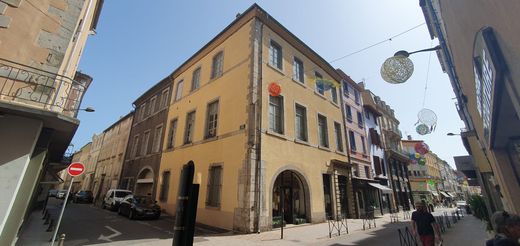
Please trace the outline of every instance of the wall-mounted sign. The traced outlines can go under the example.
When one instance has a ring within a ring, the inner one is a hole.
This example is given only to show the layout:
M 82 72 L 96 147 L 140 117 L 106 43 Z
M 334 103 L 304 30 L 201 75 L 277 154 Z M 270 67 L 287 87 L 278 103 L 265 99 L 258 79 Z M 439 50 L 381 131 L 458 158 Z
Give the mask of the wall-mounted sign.
M 273 82 L 269 84 L 268 89 L 270 95 L 274 97 L 279 96 L 281 92 L 281 88 L 280 85 L 274 82 Z

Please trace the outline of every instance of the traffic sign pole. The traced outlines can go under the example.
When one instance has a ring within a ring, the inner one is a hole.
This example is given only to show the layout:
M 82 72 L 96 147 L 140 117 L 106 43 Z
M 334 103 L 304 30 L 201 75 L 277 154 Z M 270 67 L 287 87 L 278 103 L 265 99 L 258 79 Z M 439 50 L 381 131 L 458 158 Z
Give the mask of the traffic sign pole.
M 75 176 L 72 176 L 70 184 L 68 188 L 68 190 L 66 196 L 64 200 L 64 203 L 62 207 L 55 231 L 53 236 L 51 246 L 54 246 L 55 238 L 56 240 L 57 233 L 59 229 L 63 214 L 68 200 L 72 185 L 73 185 L 74 177 Z

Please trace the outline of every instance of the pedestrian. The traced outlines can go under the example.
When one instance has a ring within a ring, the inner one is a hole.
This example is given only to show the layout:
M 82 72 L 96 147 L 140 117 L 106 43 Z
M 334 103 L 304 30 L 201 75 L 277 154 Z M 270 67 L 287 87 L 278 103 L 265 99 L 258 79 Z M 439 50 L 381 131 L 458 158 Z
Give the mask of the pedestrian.
M 439 244 L 438 245 L 442 244 L 442 239 L 439 227 L 434 218 L 432 214 L 428 212 L 428 208 L 426 207 L 426 203 L 424 201 L 415 203 L 416 211 L 412 212 L 411 221 L 412 232 L 415 237 L 418 234 L 423 246 L 434 246 L 436 240 Z
M 486 242 L 486 246 L 520 246 L 520 216 L 509 213 L 505 211 L 498 211 L 493 214 L 491 218 L 491 223 L 494 229 L 495 233 L 495 237 L 491 239 Z

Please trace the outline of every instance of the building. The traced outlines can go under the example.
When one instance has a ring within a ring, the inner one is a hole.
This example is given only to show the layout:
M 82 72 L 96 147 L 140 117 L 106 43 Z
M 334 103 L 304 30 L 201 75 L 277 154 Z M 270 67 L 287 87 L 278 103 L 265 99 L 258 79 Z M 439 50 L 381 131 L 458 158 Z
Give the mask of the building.
M 437 155 L 430 150 L 429 152 L 423 155 L 416 152 L 415 145 L 424 143 L 424 140 L 412 140 L 410 135 L 407 140 L 402 140 L 403 149 L 410 157 L 413 161 L 408 167 L 408 172 L 413 199 L 416 201 L 421 201 L 423 200 L 430 204 L 439 204 L 443 199 L 442 193 L 439 193 L 439 187 L 443 181 L 442 180 L 441 174 L 439 166 L 442 161 Z
M 81 176 L 84 176 L 84 181 L 82 185 L 82 189 L 87 190 L 93 191 L 94 189 L 94 183 L 96 171 L 98 163 L 99 155 L 103 142 L 105 134 L 103 132 L 99 134 L 93 134 L 91 141 L 92 141 L 92 145 L 90 151 L 90 160 L 88 163 L 88 167 L 86 167 L 84 174 Z
M 520 109 L 520 37 L 515 27 L 520 25 L 516 14 L 520 8 L 520 2 L 511 0 L 498 2 L 463 0 L 457 1 L 435 0 L 421 0 L 420 2 L 432 39 L 438 38 L 441 48 L 438 52 L 438 57 L 443 68 L 448 75 L 457 98 L 457 107 L 459 115 L 465 124 L 465 129 L 461 129 L 461 138 L 469 154 L 473 157 L 477 171 L 485 184 L 486 194 L 499 193 L 500 200 L 488 195 L 491 212 L 503 209 L 516 214 L 520 213 L 520 147 L 520 121 L 518 117 Z
M 92 142 L 90 142 L 83 146 L 80 150 L 74 153 L 72 157 L 72 163 L 78 162 L 83 164 L 85 168 L 84 174 L 90 173 L 95 170 L 95 163 L 92 162 L 91 154 Z M 90 175 L 79 175 L 74 178 L 74 182 L 72 184 L 71 192 L 77 192 L 80 190 L 85 190 L 86 182 Z M 60 189 L 68 189 L 72 177 L 68 173 L 66 169 L 61 172 L 61 176 L 64 181 L 60 186 Z
M 356 83 L 347 75 L 341 69 L 336 69 L 342 78 L 342 103 L 345 129 L 344 130 L 349 148 L 349 159 L 352 166 L 352 182 L 354 197 L 354 217 L 359 218 L 365 217 L 365 213 L 373 210 L 380 211 L 380 206 L 378 189 L 369 183 L 377 183 L 374 178 L 367 142 L 367 133 L 365 129 L 365 119 L 362 102 L 361 91 L 364 89 Z
M 387 166 L 385 160 L 383 144 L 381 138 L 381 129 L 378 123 L 378 119 L 383 115 L 377 108 L 375 101 L 375 95 L 369 90 L 364 88 L 362 84 L 363 89 L 361 93 L 365 119 L 365 127 L 367 138 L 368 151 L 371 162 L 374 178 L 378 183 L 370 183 L 368 184 L 375 187 L 379 190 L 377 195 L 379 202 L 376 202 L 376 215 L 378 211 L 381 215 L 390 212 L 391 208 L 391 202 L 393 199 L 393 192 L 390 186 Z
M 378 118 L 378 124 L 382 130 L 381 138 L 384 149 L 385 162 L 387 166 L 387 170 L 393 192 L 392 210 L 398 211 L 403 209 L 408 211 L 413 205 L 413 198 L 411 195 L 411 188 L 408 176 L 408 165 L 411 161 L 407 153 L 403 151 L 401 143 L 402 133 L 398 128 L 399 122 L 395 116 L 395 113 L 393 109 L 377 96 L 374 97 L 374 100 L 378 111 L 382 113 L 382 116 Z
M 136 115 L 134 116 L 122 171 L 120 183 L 120 188 L 131 190 L 136 194 L 143 195 L 151 194 L 155 198 L 159 174 L 159 168 L 163 146 L 163 142 L 166 126 L 166 122 L 170 100 L 172 81 L 170 77 L 167 77 L 140 96 L 133 104 L 136 109 Z M 196 90 L 199 86 L 193 86 L 190 90 Z
M 174 213 L 180 172 L 183 165 L 192 159 L 195 164 L 196 179 L 201 181 L 197 215 L 197 222 L 217 227 L 245 232 L 267 231 L 284 223 L 291 224 L 324 222 L 327 217 L 346 216 L 353 212 L 352 200 L 351 171 L 343 131 L 343 119 L 338 94 L 341 78 L 333 67 L 255 3 L 172 73 L 173 85 L 172 103 L 169 108 L 167 132 L 160 167 L 160 187 L 157 201 L 169 213 Z M 194 76 L 199 76 L 199 90 L 190 90 Z
M 0 146 L 0 192 L 2 196 L 0 203 L 0 245 L 11 245 L 16 243 L 18 234 L 24 221 L 34 207 L 43 205 L 51 182 L 59 182 L 57 173 L 65 167 L 69 160 L 62 162 L 62 158 L 79 124 L 77 114 L 83 95 L 92 79 L 87 75 L 76 72 L 80 57 L 88 36 L 95 29 L 102 6 L 102 0 L 83 1 L 79 0 L 61 1 L 42 0 L 38 1 L 0 0 L 0 135 L 2 139 Z M 45 180 L 45 186 L 39 182 Z
M 99 152 L 94 177 L 94 187 L 93 192 L 94 198 L 97 203 L 100 203 L 102 199 L 108 190 L 118 188 L 122 168 L 133 118 L 135 113 L 132 111 L 118 120 L 105 130 L 103 132 L 103 140 Z

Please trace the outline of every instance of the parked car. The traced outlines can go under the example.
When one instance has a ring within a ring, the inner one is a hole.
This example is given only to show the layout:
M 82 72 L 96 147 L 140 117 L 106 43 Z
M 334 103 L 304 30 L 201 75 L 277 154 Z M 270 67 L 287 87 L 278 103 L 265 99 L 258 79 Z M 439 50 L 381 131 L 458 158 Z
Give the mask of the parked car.
M 131 219 L 142 218 L 149 218 L 156 219 L 160 218 L 161 213 L 161 209 L 159 205 L 148 196 L 141 196 L 127 195 L 120 204 L 118 210 L 118 214 L 127 216 Z
M 88 203 L 92 203 L 93 201 L 93 195 L 92 191 L 86 190 L 81 190 L 75 194 L 73 198 L 73 202 L 76 203 L 82 203 L 80 202 Z
M 56 194 L 56 198 L 60 199 L 64 199 L 67 193 L 67 190 L 59 190 Z
M 117 210 L 119 205 L 123 200 L 126 196 L 132 194 L 132 192 L 128 190 L 118 189 L 110 189 L 105 196 L 102 203 L 102 207 L 103 209 L 108 208 L 112 210 Z
M 56 189 L 50 189 L 48 192 L 48 196 L 51 197 L 56 197 L 56 196 L 58 192 L 58 190 Z

